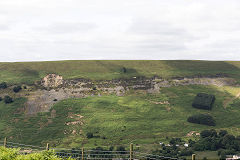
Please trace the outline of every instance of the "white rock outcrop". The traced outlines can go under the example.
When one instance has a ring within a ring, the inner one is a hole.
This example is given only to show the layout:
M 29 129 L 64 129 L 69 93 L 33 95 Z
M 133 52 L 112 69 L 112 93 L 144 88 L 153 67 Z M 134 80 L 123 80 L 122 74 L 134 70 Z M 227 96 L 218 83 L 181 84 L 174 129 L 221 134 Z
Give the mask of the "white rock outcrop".
M 63 84 L 63 77 L 59 75 L 55 74 L 48 74 L 48 75 L 44 77 L 41 81 L 41 83 L 44 87 L 48 87 L 49 89 L 49 87 L 54 88 L 52 87 L 57 87 Z

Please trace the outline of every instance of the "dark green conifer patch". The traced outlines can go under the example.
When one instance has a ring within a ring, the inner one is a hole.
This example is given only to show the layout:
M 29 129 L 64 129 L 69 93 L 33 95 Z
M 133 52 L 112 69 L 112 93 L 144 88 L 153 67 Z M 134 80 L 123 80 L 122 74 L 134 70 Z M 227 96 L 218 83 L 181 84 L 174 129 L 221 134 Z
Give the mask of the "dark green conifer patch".
M 198 114 L 196 115 L 190 116 L 187 120 L 188 122 L 193 123 L 201 124 L 211 126 L 215 126 L 216 124 L 215 120 L 212 118 L 212 116 L 204 114 Z
M 213 95 L 208 94 L 204 93 L 198 93 L 193 102 L 192 105 L 195 108 L 209 110 L 213 109 L 212 108 L 212 106 L 215 100 L 215 96 Z

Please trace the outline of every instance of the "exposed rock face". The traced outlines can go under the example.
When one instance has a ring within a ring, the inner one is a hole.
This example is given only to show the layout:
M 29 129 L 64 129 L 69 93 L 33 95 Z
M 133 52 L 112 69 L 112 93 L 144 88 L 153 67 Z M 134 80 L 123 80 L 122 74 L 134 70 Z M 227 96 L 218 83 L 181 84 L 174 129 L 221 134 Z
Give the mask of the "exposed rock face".
M 63 77 L 59 75 L 53 74 L 49 74 L 43 78 L 41 82 L 42 85 L 47 88 L 52 88 L 57 87 L 63 84 Z
M 34 91 L 27 96 L 28 100 L 25 105 L 25 110 L 27 114 L 35 114 L 39 112 L 48 112 L 52 106 L 58 101 L 69 98 L 81 98 L 91 96 L 98 96 L 111 94 L 115 94 L 118 96 L 124 96 L 128 90 L 141 90 L 145 91 L 149 93 L 159 93 L 161 88 L 166 87 L 185 85 L 212 85 L 219 86 L 234 85 L 236 80 L 229 78 L 218 77 L 212 78 L 207 77 L 195 78 L 183 78 L 165 79 L 154 77 L 155 78 L 135 77 L 128 79 L 102 80 L 97 81 L 93 81 L 85 79 L 63 80 L 62 76 L 54 74 L 50 74 L 45 77 L 41 80 L 41 85 L 51 90 L 41 89 Z

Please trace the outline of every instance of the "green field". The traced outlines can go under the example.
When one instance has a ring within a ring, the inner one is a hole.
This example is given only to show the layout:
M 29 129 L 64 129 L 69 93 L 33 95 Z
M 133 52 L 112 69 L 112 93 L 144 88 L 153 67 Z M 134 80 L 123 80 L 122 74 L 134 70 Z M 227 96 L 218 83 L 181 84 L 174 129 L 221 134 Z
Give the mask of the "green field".
M 66 61 L 44 62 L 28 62 L 6 63 L 0 63 L 0 81 L 5 81 L 9 83 L 24 83 L 31 84 L 43 77 L 49 73 L 54 73 L 62 75 L 64 79 L 84 78 L 93 80 L 104 79 L 128 78 L 134 76 L 143 76 L 147 77 L 158 76 L 165 78 L 177 77 L 190 76 L 214 76 L 218 74 L 223 74 L 232 77 L 240 79 L 240 71 L 239 73 L 240 62 L 226 61 L 169 61 L 147 60 L 136 61 L 124 60 L 120 60 L 116 61 L 110 60 L 106 61 L 102 60 L 90 61 L 84 60 L 86 61 Z M 122 69 L 123 67 L 127 68 L 127 73 L 125 74 L 122 73 Z
M 84 98 L 71 98 L 60 101 L 53 106 L 50 112 L 40 113 L 36 115 L 26 115 L 24 104 L 28 99 L 23 96 L 16 96 L 10 89 L 0 90 L 1 94 L 6 93 L 12 95 L 15 99 L 14 103 L 6 104 L 2 101 L 0 103 L 0 137 L 1 141 L 5 137 L 14 142 L 43 146 L 48 142 L 52 146 L 71 148 L 104 146 L 108 147 L 121 145 L 128 146 L 131 142 L 139 146 L 140 150 L 147 152 L 159 147 L 159 142 L 166 142 L 173 137 L 180 137 L 185 140 L 198 138 L 195 136 L 186 136 L 191 131 L 199 132 L 205 129 L 209 129 L 213 128 L 217 130 L 224 129 L 234 135 L 240 135 L 240 100 L 239 96 L 240 90 L 240 86 L 226 86 L 222 87 L 197 85 L 188 85 L 184 86 L 176 86 L 161 88 L 159 93 L 150 94 L 143 90 L 138 91 L 134 90 L 128 90 L 124 96 L 118 96 L 111 94 L 94 95 Z M 238 82 L 240 79 L 240 62 L 220 62 L 198 61 L 61 61 L 57 62 L 0 63 L 0 81 L 4 81 L 10 84 L 32 84 L 49 73 L 56 73 L 62 75 L 64 79 L 84 78 L 94 80 L 106 79 L 129 78 L 133 76 L 141 76 L 150 77 L 157 76 L 165 78 L 180 77 L 190 77 L 197 76 L 210 77 L 221 76 L 235 78 Z M 213 106 L 212 110 L 201 110 L 191 107 L 192 103 L 196 94 L 202 92 L 215 95 L 216 100 Z M 216 126 L 207 126 L 198 124 L 188 123 L 186 118 L 197 113 L 210 114 L 216 121 Z M 93 138 L 87 138 L 86 133 L 93 133 Z M 26 90 L 22 90 L 19 95 L 24 95 L 29 92 Z M 127 73 L 122 72 L 123 67 L 127 67 Z M 215 152 L 208 152 L 209 155 L 214 156 Z M 204 157 L 205 153 L 198 154 Z

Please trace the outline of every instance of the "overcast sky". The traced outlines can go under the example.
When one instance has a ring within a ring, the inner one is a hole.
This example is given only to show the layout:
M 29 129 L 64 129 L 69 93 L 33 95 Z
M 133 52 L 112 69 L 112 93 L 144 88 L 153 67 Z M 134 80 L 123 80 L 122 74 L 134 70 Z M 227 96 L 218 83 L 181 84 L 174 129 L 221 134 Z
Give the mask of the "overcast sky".
M 158 60 L 165 59 L 184 59 L 217 60 L 240 60 L 240 0 L 0 0 L 0 61 L 30 61 L 82 59 L 154 59 Z

